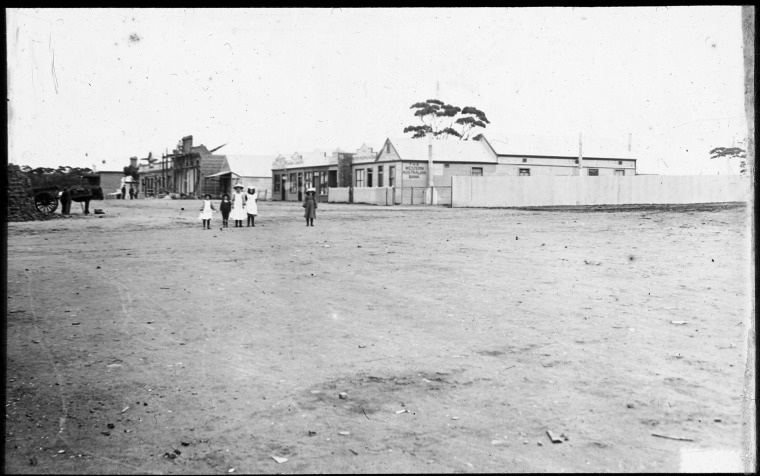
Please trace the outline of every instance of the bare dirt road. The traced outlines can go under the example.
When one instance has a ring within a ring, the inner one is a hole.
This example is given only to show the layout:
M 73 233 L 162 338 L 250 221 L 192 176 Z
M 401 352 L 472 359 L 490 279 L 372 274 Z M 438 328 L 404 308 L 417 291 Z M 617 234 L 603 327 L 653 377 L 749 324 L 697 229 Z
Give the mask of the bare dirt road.
M 8 224 L 6 404 L 5 472 L 16 473 L 151 474 L 357 472 L 678 472 L 685 451 L 741 450 L 746 335 L 751 305 L 749 220 L 745 206 L 689 207 L 608 212 L 496 210 L 320 204 L 314 227 L 305 227 L 300 204 L 262 202 L 256 228 L 221 229 L 218 217 L 205 232 L 198 218 L 199 201 L 144 200 L 93 202 L 107 214 L 56 220 Z

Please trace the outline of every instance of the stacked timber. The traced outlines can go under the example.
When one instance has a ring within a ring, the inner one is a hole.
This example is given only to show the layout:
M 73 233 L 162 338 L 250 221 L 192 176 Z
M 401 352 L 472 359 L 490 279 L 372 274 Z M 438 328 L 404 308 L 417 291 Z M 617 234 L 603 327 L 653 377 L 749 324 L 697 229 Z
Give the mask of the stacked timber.
M 12 164 L 7 164 L 7 182 L 6 186 L 7 194 L 7 206 L 6 221 L 10 222 L 29 221 L 38 221 L 45 220 L 56 215 L 52 214 L 46 215 L 35 208 L 30 179 L 20 170 L 19 166 Z

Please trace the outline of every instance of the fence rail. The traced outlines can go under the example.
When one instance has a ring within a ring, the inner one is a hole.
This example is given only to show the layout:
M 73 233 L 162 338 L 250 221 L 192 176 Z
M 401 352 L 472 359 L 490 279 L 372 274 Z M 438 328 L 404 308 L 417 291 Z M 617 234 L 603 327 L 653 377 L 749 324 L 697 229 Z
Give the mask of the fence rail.
M 328 202 L 335 203 L 362 203 L 385 206 L 396 205 L 422 205 L 427 204 L 428 187 L 343 187 L 339 188 L 328 188 Z M 437 186 L 433 188 L 437 198 L 436 205 L 451 205 L 452 187 L 448 186 Z

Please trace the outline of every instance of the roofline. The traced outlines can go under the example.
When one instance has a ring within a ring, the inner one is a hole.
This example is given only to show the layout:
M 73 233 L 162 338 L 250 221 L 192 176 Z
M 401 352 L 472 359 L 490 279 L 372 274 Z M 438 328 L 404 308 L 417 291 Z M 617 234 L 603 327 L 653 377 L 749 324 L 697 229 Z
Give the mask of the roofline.
M 570 156 L 548 155 L 541 155 L 519 154 L 497 154 L 497 158 L 500 157 L 539 158 L 550 158 L 573 159 L 578 159 L 578 156 Z M 585 156 L 581 158 L 584 160 L 611 160 L 615 161 L 620 160 L 636 161 L 638 159 L 632 158 L 619 158 L 599 157 L 595 157 Z

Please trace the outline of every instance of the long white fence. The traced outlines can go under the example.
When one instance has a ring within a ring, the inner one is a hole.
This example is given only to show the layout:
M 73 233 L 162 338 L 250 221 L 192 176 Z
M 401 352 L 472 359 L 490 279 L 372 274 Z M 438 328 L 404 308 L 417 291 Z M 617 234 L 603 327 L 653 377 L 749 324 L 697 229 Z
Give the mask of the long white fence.
M 533 176 L 529 177 L 501 176 L 453 176 L 451 201 L 452 207 L 510 207 L 644 204 L 669 204 L 739 202 L 749 200 L 750 177 L 734 175 L 719 175 L 715 176 L 630 176 L 591 177 L 583 176 Z
M 328 189 L 328 202 L 337 203 L 348 203 L 350 200 L 350 190 L 348 187 L 340 188 L 334 188 L 332 187 Z

